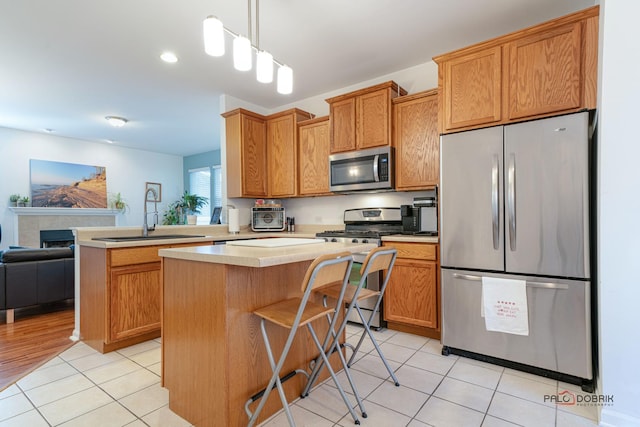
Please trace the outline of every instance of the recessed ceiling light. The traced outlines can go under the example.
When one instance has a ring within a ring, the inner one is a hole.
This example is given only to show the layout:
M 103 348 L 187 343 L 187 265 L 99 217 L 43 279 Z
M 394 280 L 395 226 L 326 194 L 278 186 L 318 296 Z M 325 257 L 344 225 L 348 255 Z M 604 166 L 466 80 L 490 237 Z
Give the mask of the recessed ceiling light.
M 116 127 L 121 127 L 125 125 L 128 121 L 127 119 L 119 117 L 113 116 L 106 116 L 105 118 L 111 126 Z
M 110 144 L 113 144 L 114 142 L 113 140 L 107 139 L 105 141 Z
M 50 128 L 45 128 L 44 131 L 48 133 L 52 133 L 56 131 L 55 130 Z
M 166 51 L 161 54 L 160 57 L 162 60 L 168 63 L 174 63 L 178 62 L 178 58 L 177 57 L 174 53 Z

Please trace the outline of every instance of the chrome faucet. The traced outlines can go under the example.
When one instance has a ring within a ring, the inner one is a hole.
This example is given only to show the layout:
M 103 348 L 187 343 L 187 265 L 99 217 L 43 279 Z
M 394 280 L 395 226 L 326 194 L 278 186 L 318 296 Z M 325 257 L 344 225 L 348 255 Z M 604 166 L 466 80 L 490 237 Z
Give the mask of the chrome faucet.
M 142 235 L 144 237 L 148 237 L 148 231 L 152 231 L 155 230 L 155 226 L 157 225 L 158 219 L 157 203 L 158 197 L 157 193 L 154 188 L 149 188 L 145 191 L 144 204 L 144 217 Z M 153 196 L 154 208 L 154 224 L 150 229 L 148 226 L 148 222 L 147 218 L 148 216 L 147 207 L 148 201 L 149 203 L 148 196 L 151 192 Z

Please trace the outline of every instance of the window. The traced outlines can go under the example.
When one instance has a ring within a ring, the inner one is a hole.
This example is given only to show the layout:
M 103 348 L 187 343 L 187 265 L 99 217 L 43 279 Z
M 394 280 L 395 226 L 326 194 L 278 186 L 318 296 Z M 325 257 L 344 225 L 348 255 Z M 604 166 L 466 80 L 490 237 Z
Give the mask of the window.
M 201 209 L 201 213 L 198 216 L 198 224 L 209 224 L 210 218 L 213 211 L 213 207 L 218 206 L 222 206 L 222 170 L 220 165 L 216 165 L 211 167 L 207 167 L 189 170 L 189 193 L 196 194 L 207 198 L 209 203 Z
M 189 191 L 191 194 L 195 194 L 199 196 L 206 197 L 209 203 L 201 208 L 199 216 L 209 218 L 211 214 L 211 172 L 209 167 L 203 168 L 189 170 Z

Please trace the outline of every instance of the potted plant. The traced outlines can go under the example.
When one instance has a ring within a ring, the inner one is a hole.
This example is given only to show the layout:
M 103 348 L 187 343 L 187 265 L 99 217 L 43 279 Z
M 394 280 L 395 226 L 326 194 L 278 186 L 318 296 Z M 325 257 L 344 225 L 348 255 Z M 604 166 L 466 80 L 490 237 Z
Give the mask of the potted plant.
M 25 196 L 21 198 L 20 201 L 22 204 L 22 206 L 26 207 L 29 206 L 30 198 L 27 196 Z
M 120 192 L 111 195 L 110 204 L 111 208 L 114 209 L 118 210 L 122 213 L 124 213 L 128 210 L 128 206 L 127 203 L 122 197 Z
M 21 197 L 19 194 L 11 194 L 9 198 L 11 207 L 17 207 L 17 204 Z
M 197 218 L 197 214 L 201 213 L 201 208 L 208 204 L 208 198 L 200 196 L 196 194 L 191 194 L 186 190 L 182 197 L 182 207 L 185 209 L 187 217 L 187 223 L 192 225 L 196 224 Z
M 178 200 L 170 204 L 167 209 L 163 216 L 163 220 L 162 225 L 172 225 L 183 224 L 184 222 L 182 211 L 183 211 L 182 205 L 182 201 Z

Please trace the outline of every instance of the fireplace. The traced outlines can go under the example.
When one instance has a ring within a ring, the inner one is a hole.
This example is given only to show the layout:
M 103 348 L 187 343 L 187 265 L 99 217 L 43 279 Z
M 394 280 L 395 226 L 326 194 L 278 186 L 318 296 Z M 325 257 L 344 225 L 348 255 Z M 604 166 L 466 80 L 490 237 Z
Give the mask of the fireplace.
M 64 229 L 60 230 L 40 230 L 40 248 L 63 247 L 67 247 L 74 244 L 74 237 L 72 231 L 68 229 Z

